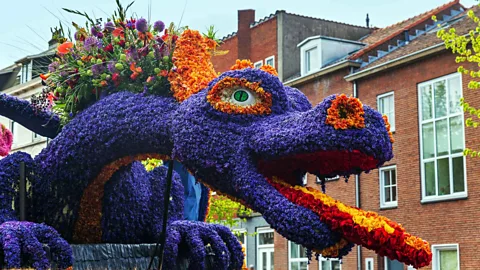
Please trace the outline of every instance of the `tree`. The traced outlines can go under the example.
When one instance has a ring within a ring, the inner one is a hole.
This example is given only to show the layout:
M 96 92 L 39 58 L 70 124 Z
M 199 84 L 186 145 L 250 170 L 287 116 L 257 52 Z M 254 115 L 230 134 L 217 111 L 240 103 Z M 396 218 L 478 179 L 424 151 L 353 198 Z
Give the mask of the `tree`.
M 447 30 L 443 28 L 438 30 L 437 37 L 443 40 L 446 48 L 456 55 L 456 63 L 460 63 L 463 64 L 458 67 L 458 72 L 462 73 L 471 77 L 468 88 L 474 90 L 478 90 L 480 87 L 480 82 L 475 79 L 480 77 L 480 49 L 480 19 L 474 12 L 475 8 L 471 8 L 467 13 L 468 18 L 473 22 L 471 30 L 466 34 L 458 34 L 455 28 L 451 27 Z M 465 123 L 467 127 L 474 128 L 478 128 L 480 125 L 480 109 L 475 108 L 462 97 L 460 100 L 460 104 L 465 112 L 470 114 Z M 480 157 L 480 150 L 465 148 L 464 151 L 464 155 L 469 155 L 472 157 Z M 434 16 L 431 18 L 436 22 L 436 17 Z M 464 63 L 468 65 L 463 65 Z
M 240 221 L 245 220 L 243 217 L 250 215 L 253 211 L 243 206 L 239 203 L 231 200 L 227 197 L 218 195 L 213 195 L 215 196 L 211 196 L 209 210 L 206 220 L 206 222 L 210 223 L 214 223 L 221 224 L 227 226 L 231 228 L 237 226 Z

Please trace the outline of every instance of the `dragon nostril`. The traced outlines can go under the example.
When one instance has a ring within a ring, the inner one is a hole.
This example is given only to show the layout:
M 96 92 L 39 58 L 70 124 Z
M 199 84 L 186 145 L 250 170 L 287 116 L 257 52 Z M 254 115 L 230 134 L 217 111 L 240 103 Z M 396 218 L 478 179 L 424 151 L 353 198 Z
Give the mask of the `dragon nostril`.
M 343 94 L 339 95 L 333 100 L 331 105 L 327 112 L 326 124 L 332 125 L 336 129 L 344 129 L 355 128 L 360 129 L 365 127 L 363 106 L 359 99 L 352 97 L 348 97 Z

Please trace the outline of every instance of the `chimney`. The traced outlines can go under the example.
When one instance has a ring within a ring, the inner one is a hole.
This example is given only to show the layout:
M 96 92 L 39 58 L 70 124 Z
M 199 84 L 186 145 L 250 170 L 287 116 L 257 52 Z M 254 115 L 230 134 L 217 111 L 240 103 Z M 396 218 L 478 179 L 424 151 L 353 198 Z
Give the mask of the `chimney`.
M 367 12 L 366 19 L 366 27 L 369 28 L 369 24 L 370 20 L 369 18 L 369 14 Z
M 251 43 L 251 37 L 250 24 L 255 23 L 255 10 L 251 9 L 246 10 L 238 10 L 238 28 L 237 32 L 238 52 L 238 59 L 250 59 Z

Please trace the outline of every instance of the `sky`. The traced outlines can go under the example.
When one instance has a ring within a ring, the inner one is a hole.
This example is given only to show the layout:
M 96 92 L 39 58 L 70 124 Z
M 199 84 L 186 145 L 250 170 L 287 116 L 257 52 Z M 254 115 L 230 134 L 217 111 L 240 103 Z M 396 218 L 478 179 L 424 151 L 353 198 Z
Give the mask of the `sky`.
M 222 37 L 237 30 L 237 11 L 241 9 L 255 9 L 257 20 L 281 10 L 298 14 L 364 26 L 366 14 L 370 16 L 370 25 L 376 27 L 384 27 L 414 16 L 449 2 L 448 0 L 297 0 L 243 0 L 239 1 L 205 0 L 176 0 L 172 1 L 158 0 L 136 0 L 129 12 L 135 12 L 135 17 L 143 17 L 148 19 L 150 6 L 152 21 L 161 20 L 167 24 L 172 22 L 183 25 L 188 25 L 190 29 L 205 31 L 208 26 L 213 25 L 218 29 L 218 36 Z M 72 20 L 83 25 L 84 19 L 77 15 L 67 13 L 61 8 L 84 11 L 96 18 L 105 18 L 112 13 L 116 7 L 115 0 L 0 0 L 0 17 L 2 21 L 0 28 L 0 69 L 10 65 L 27 55 L 35 54 L 48 49 L 47 43 L 51 36 L 50 27 L 58 26 L 60 21 L 65 25 L 71 25 Z M 469 7 L 479 2 L 474 0 L 460 0 L 464 6 Z M 125 7 L 132 0 L 121 0 Z

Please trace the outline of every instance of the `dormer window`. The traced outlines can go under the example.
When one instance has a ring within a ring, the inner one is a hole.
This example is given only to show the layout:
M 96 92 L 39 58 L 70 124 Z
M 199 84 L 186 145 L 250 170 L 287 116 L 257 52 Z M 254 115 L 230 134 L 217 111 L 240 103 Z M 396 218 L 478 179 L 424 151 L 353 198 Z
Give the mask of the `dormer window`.
M 305 69 L 306 73 L 310 73 L 311 71 L 319 68 L 318 65 L 318 51 L 317 47 L 314 47 L 310 49 L 305 51 Z
M 32 61 L 28 61 L 30 62 L 24 62 L 22 65 L 20 72 L 20 83 L 25 83 L 31 80 L 32 78 Z

